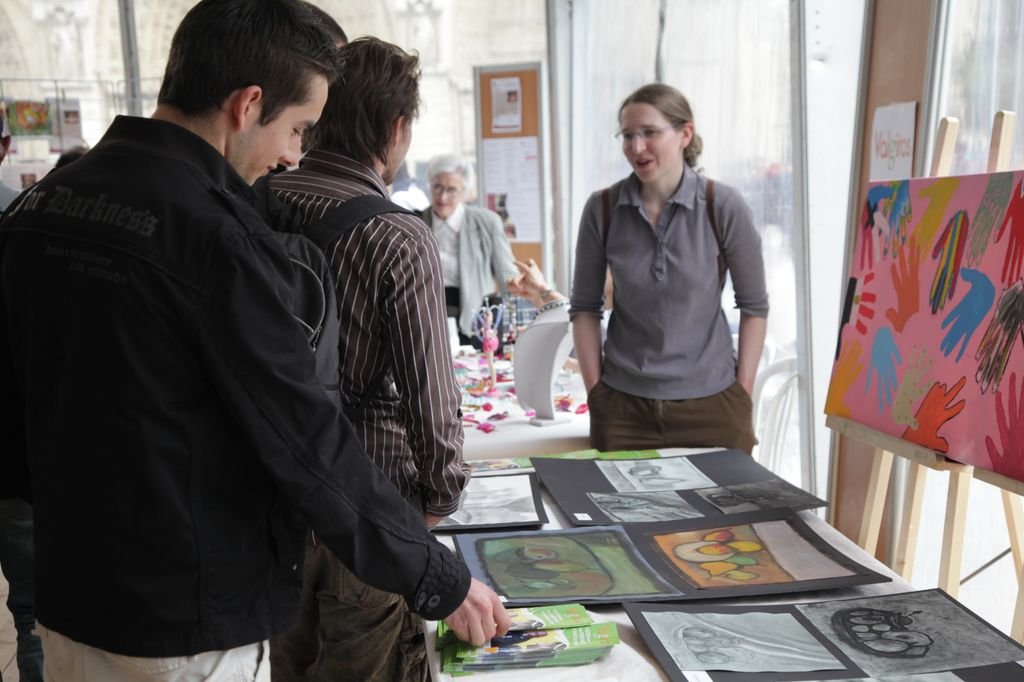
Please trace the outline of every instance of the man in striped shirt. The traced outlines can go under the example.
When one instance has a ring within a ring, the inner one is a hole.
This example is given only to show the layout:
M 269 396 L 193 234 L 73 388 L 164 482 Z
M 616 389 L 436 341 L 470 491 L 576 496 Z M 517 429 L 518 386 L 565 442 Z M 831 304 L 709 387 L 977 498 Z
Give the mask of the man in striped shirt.
M 429 527 L 456 510 L 469 473 L 462 459 L 463 434 L 459 411 L 460 397 L 451 366 L 440 260 L 435 239 L 418 216 L 393 213 L 371 218 L 328 246 L 326 254 L 335 273 L 341 330 L 339 338 L 343 401 L 351 407 L 369 399 L 353 424 L 367 452 L 409 502 L 420 508 Z M 320 219 L 326 210 L 361 195 L 374 194 L 387 198 L 387 187 L 404 160 L 411 141 L 411 124 L 419 109 L 419 58 L 374 38 L 362 38 L 341 49 L 343 77 L 331 87 L 325 110 L 300 169 L 275 176 L 269 184 L 279 198 L 298 207 L 305 225 Z M 298 627 L 271 644 L 274 680 L 384 680 L 427 679 L 422 623 L 398 595 L 381 592 L 360 582 L 324 548 L 311 548 L 307 554 L 302 611 Z M 382 369 L 390 379 L 382 388 L 373 384 Z

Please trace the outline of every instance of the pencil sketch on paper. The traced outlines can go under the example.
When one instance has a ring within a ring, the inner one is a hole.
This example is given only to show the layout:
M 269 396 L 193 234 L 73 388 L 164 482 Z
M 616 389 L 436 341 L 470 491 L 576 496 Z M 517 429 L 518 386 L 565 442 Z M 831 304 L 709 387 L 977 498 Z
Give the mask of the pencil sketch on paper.
M 660 492 L 613 493 L 587 493 L 588 497 L 610 520 L 621 523 L 652 522 L 702 517 L 703 515 L 685 500 L 673 492 L 662 491 Z
M 620 461 L 597 461 L 597 465 L 611 485 L 619 492 L 686 490 L 717 486 L 714 482 L 692 464 L 686 456 L 668 459 Z
M 473 525 L 491 525 L 538 524 L 542 523 L 537 511 L 530 475 L 507 475 L 476 478 L 471 478 L 465 491 L 461 508 L 437 524 L 436 528 L 454 527 Z
M 744 672 L 804 672 L 846 669 L 792 614 L 756 612 L 735 614 L 659 611 L 643 612 L 643 616 L 664 648 L 681 671 L 695 671 L 714 670 Z
M 865 672 L 877 678 L 898 674 L 932 673 L 993 664 L 1007 663 L 1024 659 L 1024 649 L 966 611 L 960 605 L 937 590 L 874 597 L 796 605 L 797 609 L 807 617 L 811 624 L 828 637 Z
M 821 506 L 823 501 L 781 479 L 773 479 L 765 481 L 702 489 L 695 492 L 705 500 L 726 514 L 756 511 L 763 509 L 789 508 L 798 509 Z

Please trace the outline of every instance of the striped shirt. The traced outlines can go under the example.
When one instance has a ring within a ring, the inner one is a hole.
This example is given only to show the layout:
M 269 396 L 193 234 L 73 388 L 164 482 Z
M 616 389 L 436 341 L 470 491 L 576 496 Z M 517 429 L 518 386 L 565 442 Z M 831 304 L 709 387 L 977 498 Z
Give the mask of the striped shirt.
M 385 214 L 371 219 L 329 246 L 326 254 L 335 275 L 341 329 L 339 343 L 343 401 L 355 406 L 370 389 L 375 375 L 388 366 L 389 386 L 371 399 L 359 420 L 353 425 L 367 452 L 405 497 L 420 495 L 426 512 L 444 516 L 456 511 L 470 472 L 462 457 L 463 433 L 459 409 L 461 396 L 454 378 L 450 353 L 440 259 L 432 232 L 418 217 L 406 214 Z M 345 156 L 316 149 L 305 156 L 300 169 L 275 176 L 270 183 L 278 198 L 298 206 L 305 225 L 322 217 L 327 210 L 357 196 L 372 194 L 388 197 L 383 180 L 376 171 Z

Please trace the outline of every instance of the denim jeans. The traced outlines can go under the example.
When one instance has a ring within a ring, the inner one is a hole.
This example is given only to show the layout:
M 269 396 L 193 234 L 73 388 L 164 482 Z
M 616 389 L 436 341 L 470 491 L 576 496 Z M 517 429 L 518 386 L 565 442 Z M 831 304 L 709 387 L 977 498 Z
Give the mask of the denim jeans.
M 19 499 L 0 500 L 0 566 L 9 584 L 8 607 L 12 613 L 17 634 L 17 663 L 21 682 L 42 682 L 42 647 L 39 637 L 32 633 L 35 626 L 33 568 L 34 549 L 33 544 L 33 519 L 31 506 Z

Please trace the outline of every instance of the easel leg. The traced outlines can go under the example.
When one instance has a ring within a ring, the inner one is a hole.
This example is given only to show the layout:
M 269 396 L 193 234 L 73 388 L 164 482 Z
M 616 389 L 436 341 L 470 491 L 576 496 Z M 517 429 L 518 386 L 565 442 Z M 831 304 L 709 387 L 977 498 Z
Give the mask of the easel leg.
M 1015 608 L 1013 620 L 1011 628 L 1011 637 L 1018 642 L 1024 643 L 1024 571 L 1019 572 L 1017 603 Z
M 950 477 L 941 557 L 939 571 L 939 587 L 955 598 L 959 591 L 963 552 L 963 539 L 965 527 L 967 504 L 973 472 L 973 466 L 950 468 Z
M 892 470 L 893 453 L 877 448 L 872 466 L 868 488 L 868 496 L 865 503 L 858 540 L 858 544 L 871 555 L 876 554 L 880 528 Z
M 1024 530 L 1024 512 L 1022 508 L 1020 496 L 1014 494 L 1006 490 L 1002 490 L 1002 497 L 1015 570 L 1018 574 L 1024 564 L 1024 551 L 1022 551 L 1021 534 Z
M 923 466 L 915 462 L 910 462 L 902 516 L 900 535 L 898 541 L 894 569 L 904 580 L 911 582 L 916 554 L 917 538 L 925 488 L 927 469 Z

